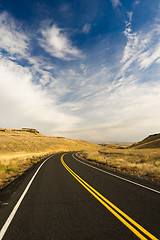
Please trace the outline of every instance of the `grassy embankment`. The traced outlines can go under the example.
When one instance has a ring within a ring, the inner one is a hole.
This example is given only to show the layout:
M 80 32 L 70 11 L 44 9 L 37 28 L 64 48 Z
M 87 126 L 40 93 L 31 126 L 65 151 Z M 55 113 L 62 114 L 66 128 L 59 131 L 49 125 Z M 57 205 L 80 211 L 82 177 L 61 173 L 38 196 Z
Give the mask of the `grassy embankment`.
M 50 155 L 54 153 L 68 151 L 76 151 L 92 149 L 97 149 L 98 145 L 86 141 L 78 140 L 72 140 L 64 138 L 58 137 L 49 137 L 41 134 L 36 131 L 28 129 L 29 130 L 0 129 L 0 188 L 4 187 L 7 184 L 15 179 L 16 177 L 20 175 L 26 170 L 34 164 L 39 161 L 46 156 Z
M 106 144 L 103 149 L 99 150 L 89 151 L 83 151 L 80 153 L 77 154 L 82 158 L 87 160 L 96 162 L 98 164 L 103 164 L 103 165 L 111 168 L 121 172 L 128 172 L 128 173 L 142 177 L 148 178 L 154 180 L 160 180 L 160 148 L 159 144 L 157 149 L 157 144 L 158 140 L 156 139 L 154 144 L 153 140 L 147 142 L 143 140 L 142 145 L 141 142 L 135 145 L 132 145 L 135 147 L 123 147 L 121 148 L 120 146 L 112 144 Z

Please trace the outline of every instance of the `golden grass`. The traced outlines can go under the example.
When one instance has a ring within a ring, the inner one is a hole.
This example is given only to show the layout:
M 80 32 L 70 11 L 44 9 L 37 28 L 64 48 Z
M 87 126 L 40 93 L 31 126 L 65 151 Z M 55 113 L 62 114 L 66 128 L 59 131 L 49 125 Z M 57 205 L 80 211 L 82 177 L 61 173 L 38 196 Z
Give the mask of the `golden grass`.
M 76 151 L 84 149 L 88 149 L 92 147 L 94 148 L 98 146 L 97 145 L 86 141 L 78 140 L 74 140 L 58 137 L 51 137 L 45 136 L 41 134 L 37 134 L 26 132 L 16 131 L 18 132 L 7 131 L 9 132 L 0 132 L 0 154 L 9 154 L 18 153 L 22 152 L 23 154 L 30 153 L 34 153 L 60 151 Z
M 104 148 L 100 150 L 88 151 L 83 151 L 78 155 L 81 157 L 88 160 L 103 164 L 107 166 L 115 169 L 119 171 L 129 172 L 129 173 L 137 175 L 140 177 L 145 177 L 160 180 L 160 148 L 158 149 L 120 149 L 104 147 Z
M 142 145 L 142 143 L 136 146 L 137 149 L 149 148 L 153 149 L 154 148 L 160 148 L 160 139 L 156 139 L 158 140 L 151 141 L 147 143 L 143 143 Z
M 6 182 L 13 180 L 15 176 L 21 174 L 36 162 L 48 155 L 59 152 L 70 151 L 78 151 L 83 150 L 98 149 L 98 145 L 86 141 L 78 140 L 73 140 L 60 137 L 50 137 L 37 133 L 29 132 L 21 130 L 14 130 L 8 129 L 4 131 L 0 129 L 0 187 L 4 186 Z
M 149 136 L 145 138 L 141 141 L 132 145 L 131 147 L 138 148 L 138 149 L 151 148 L 151 149 L 156 148 L 160 148 L 160 134 L 152 134 L 154 135 L 149 135 Z
M 7 163 L 3 164 L 4 163 L 0 162 L 0 188 L 1 188 L 7 185 L 12 181 L 18 177 L 19 176 L 23 174 L 23 172 L 42 159 L 48 155 L 43 155 L 35 156 L 31 155 L 33 156 L 31 158 L 27 158 L 23 159 L 23 158 L 18 160 L 17 157 L 13 158 L 6 164 Z
M 76 151 L 80 151 L 79 156 L 85 159 L 97 162 L 99 164 L 103 164 L 109 167 L 122 171 L 137 175 L 141 177 L 146 177 L 154 179 L 160 180 L 160 148 L 148 149 L 126 148 L 128 144 L 122 146 L 118 144 L 104 144 L 104 146 L 97 145 L 86 141 L 78 140 L 73 140 L 60 137 L 49 137 L 33 131 L 31 132 L 22 130 L 0 129 L 0 188 L 1 188 L 20 175 L 27 169 L 40 160 L 46 156 L 59 152 Z

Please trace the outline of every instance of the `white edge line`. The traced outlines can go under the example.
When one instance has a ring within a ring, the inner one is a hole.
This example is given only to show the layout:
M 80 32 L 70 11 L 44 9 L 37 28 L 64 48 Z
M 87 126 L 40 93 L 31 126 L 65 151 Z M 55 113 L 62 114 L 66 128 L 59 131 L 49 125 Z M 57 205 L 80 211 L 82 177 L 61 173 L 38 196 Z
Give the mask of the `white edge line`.
M 100 171 L 104 173 L 120 179 L 136 185 L 138 186 L 149 190 L 160 194 L 160 191 L 158 191 L 154 189 L 148 187 L 137 183 L 132 181 L 119 176 L 108 172 L 93 166 L 89 164 L 83 162 L 75 157 L 73 153 L 72 156 L 75 160 L 76 160 L 83 164 L 93 168 Z
M 16 204 L 9 216 L 2 228 L 0 232 L 0 240 L 2 240 L 2 239 L 8 228 L 18 209 L 20 205 L 28 191 L 33 181 L 41 168 L 46 161 L 50 159 L 53 155 L 52 155 L 46 159 L 39 167 L 33 176 L 25 189 L 23 193 Z

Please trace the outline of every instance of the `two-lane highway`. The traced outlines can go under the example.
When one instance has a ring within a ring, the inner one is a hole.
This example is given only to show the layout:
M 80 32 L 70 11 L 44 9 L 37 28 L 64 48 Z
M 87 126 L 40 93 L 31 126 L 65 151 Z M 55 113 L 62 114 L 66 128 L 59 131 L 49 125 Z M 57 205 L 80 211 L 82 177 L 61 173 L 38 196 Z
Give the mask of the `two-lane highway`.
M 7 190 L 0 192 L 0 201 L 1 205 L 0 210 L 0 224 L 1 230 L 0 239 L 9 240 L 13 240 L 24 239 L 28 240 L 53 239 L 121 239 L 125 240 L 140 239 L 159 239 L 160 235 L 160 193 L 157 186 L 156 192 L 105 173 L 82 163 L 72 156 L 72 152 L 67 154 L 57 154 L 40 163 L 27 174 L 19 183 L 15 184 L 12 194 L 6 194 Z

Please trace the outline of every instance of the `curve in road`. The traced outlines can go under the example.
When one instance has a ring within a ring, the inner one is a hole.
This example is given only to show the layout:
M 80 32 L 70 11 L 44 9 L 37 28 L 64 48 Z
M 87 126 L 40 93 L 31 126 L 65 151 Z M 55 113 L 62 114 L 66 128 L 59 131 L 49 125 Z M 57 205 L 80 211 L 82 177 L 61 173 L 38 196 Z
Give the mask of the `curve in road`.
M 72 152 L 62 156 L 62 154 L 53 155 L 39 163 L 24 176 L 14 184 L 0 192 L 0 220 L 1 235 L 0 239 L 7 240 L 30 240 L 75 239 L 116 239 L 120 240 L 137 239 L 157 239 L 160 234 L 159 215 L 160 217 L 159 196 L 157 193 L 122 180 L 87 166 L 77 161 L 72 156 Z M 12 216 L 7 224 L 5 223 L 11 214 Z M 157 192 L 160 187 L 157 185 Z

